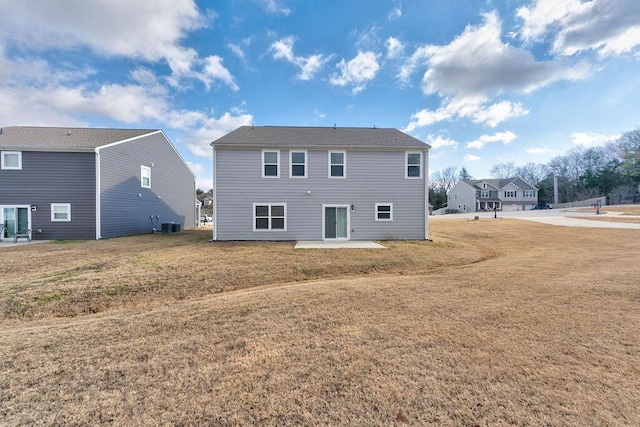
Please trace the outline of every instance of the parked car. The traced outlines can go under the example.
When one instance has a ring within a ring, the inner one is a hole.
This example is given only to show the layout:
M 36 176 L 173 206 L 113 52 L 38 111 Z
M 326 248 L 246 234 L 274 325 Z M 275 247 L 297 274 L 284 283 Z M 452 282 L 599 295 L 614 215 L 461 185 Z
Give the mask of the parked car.
M 541 203 L 537 205 L 532 209 L 537 210 L 547 209 L 551 209 L 554 207 L 549 203 Z

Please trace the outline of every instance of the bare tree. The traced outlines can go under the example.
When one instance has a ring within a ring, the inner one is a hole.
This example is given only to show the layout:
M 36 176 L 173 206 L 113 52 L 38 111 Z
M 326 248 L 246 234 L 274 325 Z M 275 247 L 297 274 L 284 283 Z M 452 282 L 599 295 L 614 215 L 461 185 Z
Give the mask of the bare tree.
M 450 166 L 443 169 L 432 172 L 430 186 L 435 190 L 446 194 L 453 186 L 457 181 L 458 174 L 456 166 Z
M 517 170 L 513 162 L 504 163 L 496 164 L 492 167 L 490 171 L 490 175 L 494 178 L 499 179 L 505 179 L 515 177 L 517 174 Z
M 524 165 L 516 168 L 517 174 L 535 187 L 539 187 L 541 181 L 548 176 L 550 172 L 548 167 L 544 164 L 536 164 L 531 162 Z

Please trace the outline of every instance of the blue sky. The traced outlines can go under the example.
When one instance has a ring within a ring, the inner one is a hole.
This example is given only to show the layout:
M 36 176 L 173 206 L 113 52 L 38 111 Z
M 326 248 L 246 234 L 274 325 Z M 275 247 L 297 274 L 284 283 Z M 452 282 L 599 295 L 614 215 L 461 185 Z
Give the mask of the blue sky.
M 162 128 L 197 175 L 200 188 L 209 189 L 212 183 L 210 142 L 242 125 L 346 126 L 395 127 L 431 144 L 430 171 L 450 166 L 464 167 L 476 178 L 488 177 L 491 166 L 497 163 L 544 163 L 574 147 L 600 145 L 640 126 L 640 3 L 636 0 L 514 0 L 492 1 L 458 0 L 370 0 L 364 1 L 240 0 L 218 1 L 190 0 L 30 1 L 0 0 L 0 127 L 13 125 Z

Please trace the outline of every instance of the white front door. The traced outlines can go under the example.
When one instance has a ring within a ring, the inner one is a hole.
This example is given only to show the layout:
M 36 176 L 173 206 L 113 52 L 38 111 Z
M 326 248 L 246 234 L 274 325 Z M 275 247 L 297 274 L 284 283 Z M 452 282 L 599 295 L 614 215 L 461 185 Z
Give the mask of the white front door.
M 323 240 L 349 240 L 350 232 L 349 234 L 350 220 L 349 215 L 350 209 L 349 205 L 323 205 Z

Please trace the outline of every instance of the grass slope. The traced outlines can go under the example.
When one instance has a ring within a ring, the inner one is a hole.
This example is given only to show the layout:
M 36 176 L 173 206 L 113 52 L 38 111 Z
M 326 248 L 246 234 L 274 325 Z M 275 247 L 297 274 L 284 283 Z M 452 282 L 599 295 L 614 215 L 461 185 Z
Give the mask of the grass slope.
M 640 233 L 635 230 L 571 229 L 515 220 L 435 221 L 430 225 L 434 242 L 389 242 L 387 250 L 293 250 L 289 243 L 210 243 L 197 231 L 175 236 L 148 236 L 75 244 L 26 246 L 0 251 L 1 258 L 15 266 L 1 281 L 0 360 L 0 421 L 5 424 L 274 425 L 389 425 L 393 424 L 478 425 L 640 425 L 640 266 L 637 261 Z

